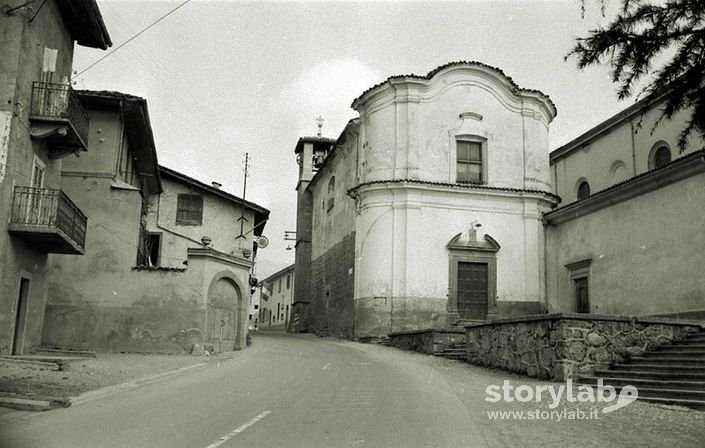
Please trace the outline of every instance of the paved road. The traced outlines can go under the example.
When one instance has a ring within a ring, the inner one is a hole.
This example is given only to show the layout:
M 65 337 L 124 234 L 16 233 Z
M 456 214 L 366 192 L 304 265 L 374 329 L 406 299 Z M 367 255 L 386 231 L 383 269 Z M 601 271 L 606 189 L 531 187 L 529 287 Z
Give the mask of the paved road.
M 485 401 L 487 385 L 523 379 L 459 363 L 383 347 L 304 336 L 261 333 L 255 336 L 253 347 L 235 354 L 234 359 L 185 372 L 161 381 L 117 394 L 77 404 L 71 407 L 0 423 L 0 447 L 14 448 L 151 447 L 187 448 L 278 447 L 306 448 L 327 447 L 475 447 L 656 446 L 705 447 L 705 413 L 671 409 L 636 403 L 599 420 L 569 421 L 489 420 L 487 410 L 506 409 L 532 410 L 544 404 L 491 404 Z

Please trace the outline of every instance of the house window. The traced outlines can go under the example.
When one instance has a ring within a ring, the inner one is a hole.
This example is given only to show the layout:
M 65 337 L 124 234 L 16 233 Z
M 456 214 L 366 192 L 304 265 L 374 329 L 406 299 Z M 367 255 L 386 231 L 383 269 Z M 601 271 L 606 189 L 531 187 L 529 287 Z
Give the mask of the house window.
M 486 181 L 484 174 L 483 159 L 483 144 L 479 141 L 462 141 L 460 140 L 456 142 L 457 154 L 457 162 L 456 166 L 457 178 L 457 183 L 465 183 L 480 184 Z
M 286 289 L 289 290 L 290 288 L 290 279 L 291 281 L 290 275 L 287 275 L 286 280 Z
M 335 203 L 335 183 L 336 181 L 335 176 L 332 176 L 328 184 L 328 194 L 327 211 L 329 211 L 334 207 Z
M 146 241 L 146 246 L 145 251 L 148 255 L 148 259 L 147 261 L 149 266 L 160 266 L 160 253 L 161 233 L 148 233 Z
M 577 191 L 577 200 L 581 200 L 586 198 L 591 195 L 590 194 L 590 187 L 588 182 L 586 181 L 582 181 L 579 185 Z
M 281 290 L 282 286 L 281 277 L 278 281 L 278 292 L 280 293 L 282 289 Z
M 177 198 L 177 206 L 176 225 L 190 225 L 199 226 L 202 224 L 203 206 L 203 199 L 201 195 L 185 194 L 179 194 Z
M 671 162 L 671 154 L 670 149 L 666 146 L 661 146 L 656 150 L 654 158 L 654 162 L 655 168 L 659 168 Z
M 672 158 L 670 147 L 667 142 L 663 141 L 657 141 L 652 147 L 649 153 L 648 164 L 649 169 L 651 170 L 659 168 L 671 162 Z

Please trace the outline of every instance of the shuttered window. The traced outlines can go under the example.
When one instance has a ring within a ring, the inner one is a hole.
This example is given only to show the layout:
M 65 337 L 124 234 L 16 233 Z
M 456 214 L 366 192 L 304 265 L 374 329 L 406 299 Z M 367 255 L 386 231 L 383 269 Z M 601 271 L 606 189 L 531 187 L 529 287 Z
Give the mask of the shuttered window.
M 177 206 L 176 225 L 202 225 L 203 207 L 203 200 L 202 196 L 189 194 L 179 194 L 177 198 Z

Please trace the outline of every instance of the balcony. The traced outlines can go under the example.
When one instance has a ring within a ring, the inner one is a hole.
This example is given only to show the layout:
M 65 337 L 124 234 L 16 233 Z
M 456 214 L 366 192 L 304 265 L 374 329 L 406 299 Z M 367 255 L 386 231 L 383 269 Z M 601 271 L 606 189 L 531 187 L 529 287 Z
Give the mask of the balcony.
M 43 82 L 34 82 L 32 88 L 32 94 L 30 111 L 31 131 L 32 138 L 46 140 L 50 150 L 50 158 L 60 158 L 70 154 L 87 150 L 89 123 L 89 118 L 73 91 L 69 85 Z
M 67 196 L 64 192 L 58 190 L 28 187 L 15 187 L 13 197 L 10 221 L 8 229 L 10 233 L 23 240 L 29 246 L 46 253 L 71 254 L 84 254 L 87 218 L 81 211 Z

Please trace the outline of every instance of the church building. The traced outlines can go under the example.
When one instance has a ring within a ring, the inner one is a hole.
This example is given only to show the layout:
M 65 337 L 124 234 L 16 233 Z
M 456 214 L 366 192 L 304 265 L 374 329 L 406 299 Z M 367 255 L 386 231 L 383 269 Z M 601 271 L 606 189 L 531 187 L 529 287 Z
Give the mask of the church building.
M 424 328 L 439 328 L 497 317 L 546 312 L 545 251 L 543 216 L 560 202 L 551 185 L 548 132 L 557 109 L 548 97 L 539 91 L 521 88 L 501 70 L 478 62 L 453 62 L 437 68 L 426 75 L 394 76 L 364 92 L 351 104 L 360 117 L 349 122 L 337 140 L 314 137 L 300 138 L 295 150 L 300 168 L 296 255 L 296 286 L 293 310 L 302 330 L 353 338 Z

